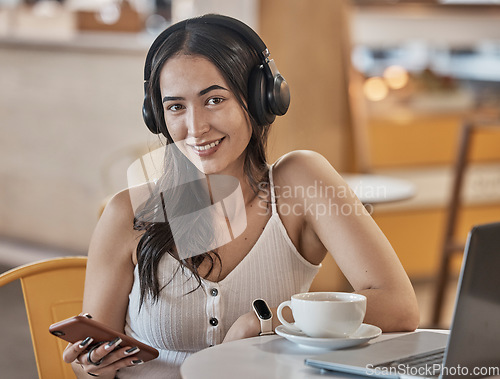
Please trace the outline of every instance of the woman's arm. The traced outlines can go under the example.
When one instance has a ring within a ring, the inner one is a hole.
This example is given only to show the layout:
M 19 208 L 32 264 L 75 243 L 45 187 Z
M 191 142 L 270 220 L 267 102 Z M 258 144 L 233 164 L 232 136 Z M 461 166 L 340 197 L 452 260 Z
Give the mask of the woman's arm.
M 303 213 L 293 215 L 303 220 L 302 230 L 309 230 L 312 235 L 306 238 L 318 241 L 318 247 L 309 242 L 301 253 L 312 263 L 320 262 L 323 258 L 326 250 L 332 254 L 338 265 L 356 292 L 365 295 L 368 301 L 365 322 L 379 326 L 384 332 L 414 330 L 419 324 L 419 313 L 416 298 L 411 283 L 390 243 L 361 203 L 340 176 L 323 156 L 319 154 L 307 151 L 298 151 L 287 155 L 276 165 L 277 181 L 292 186 L 316 189 L 305 193 L 314 195 L 291 199 L 278 199 L 278 205 L 281 200 L 295 202 L 295 209 Z
M 133 275 L 134 267 L 133 256 L 139 235 L 133 228 L 133 214 L 128 191 L 122 191 L 111 199 L 104 211 L 97 225 L 91 240 L 88 257 L 83 304 L 83 312 L 88 313 L 95 319 L 118 331 L 123 333 L 128 302 L 128 296 L 133 283 Z M 87 372 L 97 374 L 102 378 L 114 378 L 117 368 L 133 365 L 134 356 L 125 352 L 133 345 L 113 352 L 112 346 L 107 349 L 105 343 L 92 353 L 92 360 L 96 361 L 104 357 L 102 364 L 97 366 L 88 363 L 87 348 L 78 343 L 68 345 L 63 357 L 66 362 L 72 362 L 73 369 L 79 378 L 88 378 Z

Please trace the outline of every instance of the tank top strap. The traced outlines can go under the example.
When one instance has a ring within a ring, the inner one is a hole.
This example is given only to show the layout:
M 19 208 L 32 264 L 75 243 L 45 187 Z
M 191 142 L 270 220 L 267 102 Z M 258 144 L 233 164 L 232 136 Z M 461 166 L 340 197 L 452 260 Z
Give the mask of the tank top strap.
M 269 183 L 270 185 L 271 199 L 272 215 L 276 214 L 277 212 L 276 198 L 274 185 L 273 178 L 273 173 L 272 173 L 274 166 L 274 164 L 269 167 Z

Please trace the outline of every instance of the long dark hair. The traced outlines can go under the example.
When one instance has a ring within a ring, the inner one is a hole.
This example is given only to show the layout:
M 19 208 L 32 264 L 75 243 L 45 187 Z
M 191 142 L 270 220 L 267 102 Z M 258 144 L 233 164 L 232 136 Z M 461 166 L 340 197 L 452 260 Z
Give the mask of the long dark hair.
M 185 29 L 173 32 L 163 43 L 153 58 L 148 92 L 157 125 L 161 125 L 167 144 L 164 173 L 155 185 L 155 189 L 149 198 L 135 214 L 134 229 L 144 232 L 137 246 L 137 254 L 141 296 L 140 303 L 149 295 L 153 302 L 157 301 L 162 288 L 159 282 L 158 267 L 160 261 L 165 254 L 169 254 L 180 263 L 177 271 L 189 270 L 198 282 L 197 290 L 201 285 L 201 278 L 198 272 L 199 265 L 207 259 L 210 263 L 209 275 L 213 270 L 215 261 L 222 263 L 216 249 L 204 253 L 188 257 L 179 256 L 175 242 L 183 240 L 188 248 L 194 251 L 209 245 L 213 237 L 213 229 L 209 218 L 201 216 L 195 223 L 190 223 L 181 231 L 176 231 L 175 239 L 168 219 L 187 212 L 186 208 L 179 209 L 178 204 L 191 204 L 193 210 L 206 206 L 207 196 L 201 182 L 184 177 L 196 171 L 193 164 L 174 146 L 168 147 L 174 142 L 166 127 L 159 83 L 161 70 L 168 59 L 182 54 L 202 56 L 213 63 L 225 79 L 241 106 L 249 116 L 252 132 L 246 151 L 243 169 L 249 185 L 256 195 L 259 191 L 259 183 L 267 181 L 268 167 L 266 157 L 266 147 L 269 125 L 258 125 L 247 108 L 248 92 L 248 79 L 253 68 L 260 64 L 260 60 L 254 48 L 237 32 L 219 25 L 188 22 Z M 170 188 L 167 195 L 165 188 Z M 187 186 L 181 184 L 190 182 Z M 164 286 L 170 283 L 171 279 Z

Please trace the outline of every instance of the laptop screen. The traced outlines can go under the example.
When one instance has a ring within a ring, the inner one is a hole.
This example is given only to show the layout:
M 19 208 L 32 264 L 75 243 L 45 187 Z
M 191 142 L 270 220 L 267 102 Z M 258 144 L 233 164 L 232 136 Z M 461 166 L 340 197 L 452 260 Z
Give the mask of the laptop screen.
M 476 226 L 470 232 L 465 251 L 464 262 L 458 288 L 459 288 L 447 351 L 445 355 L 445 362 L 442 374 L 444 378 L 458 377 L 465 378 L 499 375 L 500 357 L 500 223 Z

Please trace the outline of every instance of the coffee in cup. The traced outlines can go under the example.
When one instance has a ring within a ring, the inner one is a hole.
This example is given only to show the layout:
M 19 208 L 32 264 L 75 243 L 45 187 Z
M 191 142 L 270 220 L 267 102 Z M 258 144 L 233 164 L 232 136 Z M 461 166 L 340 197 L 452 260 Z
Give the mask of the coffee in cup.
M 301 331 L 310 337 L 323 338 L 347 337 L 355 332 L 362 325 L 366 310 L 366 297 L 362 295 L 358 294 L 342 292 L 311 292 L 309 293 L 302 293 L 293 295 L 290 300 L 280 304 L 277 310 L 277 315 L 281 323 L 288 328 L 295 331 Z M 282 311 L 284 307 L 289 307 L 292 311 L 295 322 L 291 324 L 285 320 L 282 315 Z

